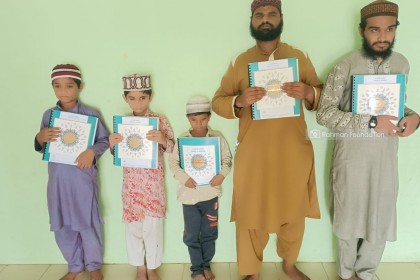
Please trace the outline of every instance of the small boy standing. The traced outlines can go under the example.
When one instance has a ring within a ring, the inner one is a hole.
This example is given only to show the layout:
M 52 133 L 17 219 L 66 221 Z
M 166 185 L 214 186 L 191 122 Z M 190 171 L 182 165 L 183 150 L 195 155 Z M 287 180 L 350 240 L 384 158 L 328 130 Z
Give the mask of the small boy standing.
M 68 273 L 60 280 L 72 280 L 86 268 L 90 273 L 90 280 L 102 280 L 103 276 L 100 269 L 103 262 L 103 251 L 101 233 L 101 225 L 103 221 L 98 208 L 97 162 L 99 158 L 107 149 L 109 145 L 108 138 L 108 133 L 97 111 L 81 104 L 78 100 L 79 95 L 83 87 L 81 73 L 77 66 L 70 64 L 62 64 L 54 67 L 51 75 L 52 85 L 58 101 L 55 107 L 47 110 L 43 115 L 40 132 L 36 135 L 34 146 L 36 151 L 43 153 L 46 142 L 53 142 L 58 140 L 60 136 L 60 129 L 56 127 L 49 128 L 49 121 L 52 110 L 60 110 L 68 112 L 98 117 L 98 122 L 94 144 L 79 155 L 76 160 L 77 165 L 72 165 L 50 162 L 48 164 L 48 181 L 47 192 L 48 206 L 51 228 L 55 235 L 56 242 L 68 264 Z
M 169 157 L 170 169 L 174 176 L 179 182 L 177 197 L 178 201 L 183 204 L 184 228 L 184 232 L 183 241 L 188 247 L 191 263 L 191 277 L 195 280 L 212 280 L 216 278 L 211 271 L 210 262 L 214 256 L 215 252 L 215 242 L 218 236 L 218 199 L 221 195 L 221 191 L 220 186 L 230 171 L 231 167 L 231 155 L 228 144 L 222 135 L 218 132 L 211 129 L 208 125 L 211 116 L 210 105 L 208 98 L 200 96 L 195 96 L 190 99 L 186 106 L 186 115 L 191 127 L 189 131 L 184 133 L 179 137 L 220 137 L 221 171 L 211 179 L 209 185 L 197 186 L 196 182 L 180 167 L 180 162 L 178 145 L 175 145 L 173 153 Z
M 163 163 L 163 152 L 171 153 L 174 146 L 173 131 L 167 119 L 162 115 L 151 112 L 148 108 L 152 98 L 152 90 L 150 80 L 150 75 L 139 75 L 135 74 L 122 77 L 124 90 L 123 98 L 133 112 L 133 116 L 150 117 L 157 117 L 159 121 L 159 130 L 150 130 L 146 135 L 147 140 L 158 142 L 158 169 L 123 167 L 123 174 L 122 198 L 123 202 L 123 221 L 126 226 L 126 244 L 129 264 L 137 267 L 137 273 L 136 280 L 160 280 L 155 270 L 161 265 L 163 252 L 163 223 L 166 213 L 166 199 L 164 186 L 165 181 Z M 111 153 L 114 154 L 114 146 L 123 141 L 123 136 L 118 133 L 112 133 L 109 137 Z

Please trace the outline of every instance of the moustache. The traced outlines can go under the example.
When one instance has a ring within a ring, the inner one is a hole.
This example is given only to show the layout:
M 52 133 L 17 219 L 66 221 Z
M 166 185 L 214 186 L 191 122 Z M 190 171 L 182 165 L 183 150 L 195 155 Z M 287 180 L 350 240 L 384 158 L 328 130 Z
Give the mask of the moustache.
M 261 24 L 258 26 L 258 29 L 264 28 L 262 27 L 266 25 L 270 26 L 270 28 L 274 28 L 275 27 L 271 24 L 267 22 L 265 22 Z
M 388 41 L 385 41 L 381 42 L 375 42 L 372 46 L 376 45 L 377 44 L 384 44 L 384 43 L 388 45 L 389 47 L 391 44 L 392 43 Z

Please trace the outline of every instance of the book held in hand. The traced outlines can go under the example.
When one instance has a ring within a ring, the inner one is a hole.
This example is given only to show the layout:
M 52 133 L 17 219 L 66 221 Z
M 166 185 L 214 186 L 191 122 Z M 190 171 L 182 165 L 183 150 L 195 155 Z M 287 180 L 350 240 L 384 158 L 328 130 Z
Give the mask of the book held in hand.
M 250 87 L 263 87 L 266 91 L 266 95 L 259 101 L 252 104 L 252 118 L 255 120 L 300 116 L 300 100 L 290 97 L 282 91 L 281 86 L 286 82 L 299 82 L 298 59 L 296 58 L 288 58 L 284 59 L 267 61 L 250 63 L 248 65 Z
M 95 137 L 98 120 L 97 117 L 73 113 L 57 110 L 52 110 L 49 125 L 50 128 L 55 127 L 60 128 L 60 134 L 57 140 L 52 142 L 47 142 L 44 149 L 43 160 L 47 161 L 72 165 L 77 165 L 76 158 L 89 147 L 93 145 Z
M 126 167 L 151 168 L 158 168 L 158 143 L 154 141 L 151 141 L 146 138 L 146 134 L 151 130 L 159 130 L 159 119 L 155 117 L 118 116 L 114 116 L 113 121 L 113 131 L 122 135 L 123 139 L 121 143 L 116 144 L 114 148 L 114 165 Z
M 404 110 L 406 86 L 406 74 L 385 74 L 383 75 L 353 75 L 353 85 L 352 108 L 352 112 L 356 114 L 367 114 L 376 116 L 381 115 L 391 115 L 399 118 L 400 120 L 404 115 Z
M 220 173 L 221 164 L 220 151 L 220 137 L 180 137 L 178 140 L 179 155 L 181 168 L 197 183 L 197 186 L 208 185 L 211 179 L 216 175 Z

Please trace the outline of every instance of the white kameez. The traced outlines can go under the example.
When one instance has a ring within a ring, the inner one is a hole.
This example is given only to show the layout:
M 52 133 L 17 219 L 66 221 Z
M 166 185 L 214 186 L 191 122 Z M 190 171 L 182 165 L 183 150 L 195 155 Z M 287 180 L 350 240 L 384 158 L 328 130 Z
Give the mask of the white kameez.
M 345 132 L 361 132 L 369 135 L 362 137 L 355 136 L 350 138 L 336 139 L 334 147 L 330 177 L 331 195 L 331 207 L 334 232 L 338 238 L 346 240 L 361 238 L 373 243 L 380 241 L 391 241 L 396 240 L 396 202 L 398 190 L 398 174 L 397 165 L 398 137 L 368 137 L 374 136 L 367 126 L 371 115 L 352 114 L 351 110 L 352 78 L 353 74 L 391 74 L 402 73 L 409 74 L 409 65 L 407 59 L 399 53 L 393 52 L 391 56 L 379 64 L 374 60 L 364 55 L 362 50 L 349 55 L 336 65 L 329 75 L 322 95 L 317 115 L 318 123 L 336 131 Z M 405 115 L 412 111 L 405 107 Z

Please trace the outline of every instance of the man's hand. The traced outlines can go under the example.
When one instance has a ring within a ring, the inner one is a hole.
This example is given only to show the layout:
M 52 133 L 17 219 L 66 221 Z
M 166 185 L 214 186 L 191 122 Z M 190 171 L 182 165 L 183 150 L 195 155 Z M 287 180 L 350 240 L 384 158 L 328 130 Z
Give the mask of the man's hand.
M 235 102 L 236 106 L 241 107 L 246 107 L 260 100 L 265 96 L 266 92 L 264 88 L 260 87 L 248 87 L 236 98 Z
M 314 103 L 315 97 L 315 95 L 314 88 L 302 82 L 286 82 L 288 83 L 283 83 L 282 90 L 290 97 L 298 99 L 303 100 L 306 102 L 307 107 L 312 107 Z
M 397 126 L 398 118 L 394 116 L 386 115 L 381 115 L 376 117 L 377 119 L 377 126 L 373 129 L 378 133 L 382 133 L 388 136 L 396 136 L 398 131 L 401 129 Z
M 406 137 L 410 135 L 416 131 L 414 130 L 416 130 L 420 120 L 420 118 L 418 114 L 412 114 L 401 119 L 401 120 L 398 125 L 399 127 L 399 131 L 397 132 L 398 136 L 402 137 Z

